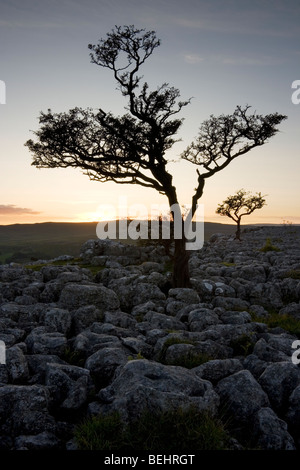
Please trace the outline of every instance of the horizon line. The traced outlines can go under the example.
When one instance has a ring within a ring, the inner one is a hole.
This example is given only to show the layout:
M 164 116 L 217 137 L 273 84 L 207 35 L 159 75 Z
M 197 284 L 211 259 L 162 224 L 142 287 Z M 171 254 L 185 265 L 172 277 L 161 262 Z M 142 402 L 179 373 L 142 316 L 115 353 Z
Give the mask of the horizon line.
M 0 224 L 0 227 L 18 226 L 27 225 L 32 225 L 55 224 L 69 224 L 78 225 L 89 224 L 91 225 L 100 223 L 117 222 L 125 219 L 108 219 L 110 220 L 92 221 L 50 221 L 52 220 L 41 222 L 30 222 L 18 223 L 18 222 L 6 224 Z M 249 223 L 241 224 L 242 227 L 249 226 L 267 226 L 265 225 L 272 226 L 300 226 L 300 224 L 286 221 L 286 223 L 282 222 L 273 223 L 269 222 L 261 223 L 263 222 L 257 223 Z M 204 224 L 226 225 L 231 226 L 235 226 L 235 223 L 218 222 L 206 221 L 204 219 Z M 195 221 L 192 223 L 203 223 L 200 221 Z M 136 220 L 146 221 L 141 219 L 133 219 L 132 220 Z M 149 222 L 153 219 L 148 219 Z

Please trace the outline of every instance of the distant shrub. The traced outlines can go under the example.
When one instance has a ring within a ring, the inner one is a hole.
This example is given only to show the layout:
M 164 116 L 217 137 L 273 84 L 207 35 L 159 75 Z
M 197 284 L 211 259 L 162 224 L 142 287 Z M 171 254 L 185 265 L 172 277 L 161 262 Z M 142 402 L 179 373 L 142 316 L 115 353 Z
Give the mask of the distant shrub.
M 267 238 L 265 245 L 260 249 L 261 252 L 276 251 L 282 251 L 276 246 L 272 245 L 271 238 Z

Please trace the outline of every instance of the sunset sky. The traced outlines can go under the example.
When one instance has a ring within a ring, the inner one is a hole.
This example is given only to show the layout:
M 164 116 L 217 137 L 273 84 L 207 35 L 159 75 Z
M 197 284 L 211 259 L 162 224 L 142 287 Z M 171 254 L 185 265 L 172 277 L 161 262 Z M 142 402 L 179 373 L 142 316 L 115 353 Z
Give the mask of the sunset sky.
M 166 82 L 179 89 L 183 100 L 193 97 L 191 104 L 183 109 L 181 116 L 185 119 L 178 136 L 183 140 L 177 143 L 169 153 L 170 160 L 175 160 L 197 135 L 200 124 L 211 115 L 231 114 L 236 106 L 249 104 L 259 114 L 278 112 L 289 117 L 280 126 L 280 132 L 263 146 L 235 160 L 224 170 L 207 180 L 203 197 L 199 202 L 204 205 L 205 221 L 227 223 L 231 221 L 214 213 L 217 205 L 240 188 L 266 195 L 267 205 L 250 216 L 245 223 L 285 223 L 300 224 L 300 104 L 292 103 L 292 83 L 300 78 L 300 0 L 184 0 L 0 0 L 0 80 L 6 85 L 0 89 L 0 225 L 18 223 L 99 221 L 110 214 L 101 214 L 101 205 L 108 204 L 118 208 L 120 198 L 127 197 L 128 206 L 138 202 L 150 208 L 150 204 L 165 204 L 167 200 L 153 190 L 137 186 L 92 182 L 78 169 L 37 169 L 31 165 L 32 157 L 24 143 L 34 136 L 32 131 L 37 130 L 40 111 L 64 112 L 75 107 L 102 109 L 118 115 L 125 113 L 126 100 L 122 97 L 110 72 L 90 62 L 88 43 L 95 44 L 117 25 L 133 25 L 155 31 L 162 44 L 147 61 L 141 73 L 152 89 Z M 182 204 L 189 204 L 197 181 L 196 166 L 183 160 L 168 165 Z

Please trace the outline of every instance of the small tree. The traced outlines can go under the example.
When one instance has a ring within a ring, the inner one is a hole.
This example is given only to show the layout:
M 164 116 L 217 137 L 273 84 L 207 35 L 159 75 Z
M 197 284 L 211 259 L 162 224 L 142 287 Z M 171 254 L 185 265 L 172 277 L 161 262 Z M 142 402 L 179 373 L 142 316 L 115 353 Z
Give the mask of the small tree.
M 116 27 L 105 39 L 101 39 L 97 45 L 89 45 L 91 62 L 111 71 L 123 96 L 128 100 L 127 114 L 117 117 L 100 109 L 87 109 L 75 108 L 66 113 L 41 112 L 39 122 L 41 127 L 36 133 L 37 143 L 30 139 L 25 144 L 34 156 L 32 164 L 39 168 L 80 168 L 93 180 L 101 182 L 111 181 L 121 184 L 135 184 L 154 189 L 167 197 L 170 208 L 176 207 L 176 215 L 182 216 L 172 176 L 168 171 L 166 153 L 177 141 L 175 137 L 184 120 L 176 118 L 178 114 L 191 100 L 181 101 L 179 90 L 164 83 L 154 91 L 150 91 L 147 82 L 142 84 L 137 72 L 160 44 L 154 31 L 147 31 L 130 26 Z M 278 132 L 277 126 L 287 117 L 276 113 L 263 116 L 249 113 L 249 106 L 242 107 L 238 106 L 232 115 L 212 116 L 201 125 L 198 138 L 182 153 L 181 158 L 197 165 L 197 183 L 192 200 L 191 216 L 195 215 L 198 200 L 202 195 L 206 179 L 225 168 L 236 158 L 263 144 Z M 173 282 L 175 287 L 187 287 L 189 283 L 189 254 L 186 248 L 185 235 L 175 239 Z
M 233 220 L 237 224 L 237 228 L 235 236 L 236 239 L 240 240 L 240 235 L 241 231 L 240 227 L 241 223 L 241 219 L 243 216 L 252 214 L 255 210 L 260 209 L 267 203 L 264 198 L 259 191 L 256 195 L 252 195 L 248 192 L 242 189 L 239 189 L 234 196 L 228 196 L 226 200 L 221 204 L 219 204 L 216 213 L 222 216 L 227 216 Z

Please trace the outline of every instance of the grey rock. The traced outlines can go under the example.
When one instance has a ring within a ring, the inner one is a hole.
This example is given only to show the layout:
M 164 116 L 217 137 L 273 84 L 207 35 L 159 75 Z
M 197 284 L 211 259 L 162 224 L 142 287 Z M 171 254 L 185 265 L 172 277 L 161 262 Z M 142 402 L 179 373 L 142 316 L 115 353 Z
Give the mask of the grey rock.
M 120 339 L 118 340 L 122 340 L 122 338 L 125 338 L 133 336 L 139 336 L 136 326 L 134 330 L 133 329 L 129 329 L 109 323 L 101 323 L 95 322 L 89 329 L 91 332 L 102 335 L 109 335 L 112 337 L 116 337 Z
M 268 282 L 264 283 L 254 283 L 250 295 L 250 302 L 253 304 L 257 304 L 267 308 L 273 308 L 278 309 L 282 308 L 283 304 L 281 293 L 281 287 L 279 283 L 273 283 Z
M 263 360 L 259 358 L 254 354 L 250 354 L 245 359 L 244 358 L 243 365 L 245 369 L 249 370 L 256 379 L 257 380 L 262 374 L 270 363 Z
M 251 316 L 248 312 L 244 311 L 240 312 L 234 311 L 227 311 L 220 315 L 220 320 L 225 324 L 241 324 L 250 323 L 251 321 Z
M 41 302 L 46 303 L 51 303 L 58 302 L 60 296 L 63 288 L 64 288 L 64 283 L 60 282 L 59 283 L 56 279 L 46 283 L 45 286 L 44 290 L 41 292 L 40 297 L 39 296 Z
M 261 265 L 255 265 L 253 262 L 252 264 L 244 266 L 242 266 L 239 272 L 239 276 L 243 279 L 245 279 L 251 281 L 254 279 L 256 284 L 257 283 L 264 283 L 266 280 L 266 273 L 264 267 Z
M 173 298 L 179 301 L 183 302 L 187 304 L 196 304 L 200 302 L 200 299 L 198 295 L 193 289 L 187 288 L 173 288 L 169 290 L 168 294 L 169 298 Z
M 144 274 L 149 274 L 154 272 L 157 273 L 162 273 L 163 271 L 163 266 L 159 263 L 158 262 L 146 261 L 140 265 L 141 272 Z
M 237 359 L 232 359 L 218 359 L 209 361 L 193 369 L 197 376 L 205 380 L 209 381 L 215 385 L 221 380 L 228 376 L 232 375 L 237 372 L 243 369 L 241 362 Z
M 3 384 L 7 384 L 9 380 L 8 372 L 7 367 L 5 364 L 0 364 L 0 388 Z
M 61 307 L 70 310 L 77 310 L 81 307 L 89 305 L 93 305 L 102 311 L 110 309 L 111 310 L 118 309 L 120 305 L 119 300 L 115 292 L 103 286 L 97 285 L 84 285 L 71 283 L 65 286 L 61 293 L 59 301 Z
M 295 318 L 299 320 L 300 320 L 300 303 L 292 302 L 286 306 L 280 309 L 279 313 L 282 315 L 290 315 Z
M 125 420 L 133 420 L 139 417 L 146 409 L 149 411 L 165 411 L 170 409 L 170 407 L 188 407 L 193 404 L 200 410 L 216 414 L 219 403 L 219 397 L 214 391 L 210 382 L 203 380 L 196 376 L 193 372 L 181 367 L 175 366 L 168 366 L 146 360 L 135 360 L 129 362 L 121 369 L 111 385 L 100 391 L 98 395 L 104 406 L 109 403 L 109 410 L 119 410 Z
M 271 408 L 267 407 L 265 408 L 261 408 L 256 414 L 254 418 L 253 429 L 253 437 L 256 441 L 256 446 L 264 450 L 282 451 L 289 450 L 296 450 L 295 442 L 289 433 L 287 424 L 277 416 Z
M 85 364 L 85 368 L 89 370 L 96 383 L 100 387 L 107 386 L 111 381 L 117 368 L 122 365 L 126 364 L 128 360 L 128 354 L 121 348 L 110 347 L 106 347 L 99 350 L 92 355 L 88 358 Z
M 71 324 L 72 320 L 71 315 L 68 310 L 64 309 L 56 308 L 51 308 L 45 312 L 44 322 L 45 326 L 50 328 L 67 336 L 71 328 Z
M 282 334 L 270 334 L 268 338 L 268 345 L 277 350 L 280 351 L 285 354 L 288 359 L 290 358 L 293 351 L 292 346 L 293 343 L 295 339 L 295 337 L 289 334 L 285 333 L 280 333 Z
M 12 282 L 12 281 L 20 279 L 22 276 L 26 276 L 27 272 L 26 269 L 21 266 L 9 266 L 7 265 L 1 269 L 0 272 L 0 281 L 3 282 Z
M 289 397 L 294 390 L 300 383 L 300 369 L 290 361 L 288 362 L 279 362 L 269 365 L 258 379 L 258 381 L 263 389 L 268 395 L 271 405 L 275 411 L 280 411 L 287 405 Z
M 48 411 L 50 400 L 49 392 L 46 387 L 39 385 L 6 385 L 0 388 L 0 414 L 1 418 L 0 429 L 1 433 L 16 437 L 20 435 L 34 435 L 46 431 L 55 432 L 55 421 Z
M 253 350 L 253 354 L 254 354 L 260 359 L 266 362 L 279 362 L 286 361 L 289 359 L 287 355 L 283 352 L 274 347 L 270 344 L 263 338 L 256 342 L 256 343 Z
M 64 353 L 67 346 L 67 340 L 65 336 L 61 333 L 50 330 L 45 327 L 37 327 L 30 332 L 25 341 L 28 347 L 29 351 L 33 354 L 50 354 L 61 355 Z
M 15 297 L 14 301 L 18 304 L 21 305 L 32 305 L 36 303 L 37 301 L 37 299 L 30 295 L 22 294 L 24 295 L 22 295 Z
M 51 397 L 55 405 L 58 405 L 61 409 L 70 410 L 78 410 L 84 405 L 87 399 L 89 391 L 92 389 L 92 384 L 89 370 L 74 365 L 49 363 L 46 368 L 46 384 L 51 392 Z
M 46 372 L 48 364 L 66 364 L 66 362 L 62 360 L 59 356 L 55 355 L 39 354 L 35 354 L 31 355 L 27 355 L 26 357 L 30 376 L 30 380 L 31 384 L 44 384 L 45 380 Z
M 259 317 L 268 317 L 269 315 L 268 311 L 262 306 L 260 305 L 251 305 L 249 311 L 255 315 Z
M 13 383 L 24 383 L 28 379 L 29 375 L 29 371 L 27 361 L 25 356 L 21 348 L 16 345 L 9 348 L 6 352 L 6 364 L 9 376 L 10 382 Z
M 43 282 L 39 282 L 35 281 L 28 286 L 22 290 L 22 295 L 28 295 L 32 297 L 37 301 L 41 300 L 40 299 L 40 294 L 43 290 L 45 288 L 45 284 Z
M 147 301 L 149 302 L 142 303 L 132 308 L 131 314 L 135 317 L 142 317 L 147 313 L 150 311 L 155 311 L 159 313 L 164 313 L 164 308 L 159 306 L 155 302 L 151 301 Z
M 110 281 L 109 288 L 113 290 L 117 295 L 119 300 L 121 309 L 127 312 L 132 310 L 132 308 L 138 305 L 151 301 L 155 303 L 158 303 L 165 300 L 165 295 L 159 288 L 159 287 L 151 283 L 143 282 L 137 282 L 136 274 L 125 278 L 117 279 Z
M 201 331 L 205 329 L 209 326 L 215 325 L 219 323 L 221 323 L 217 314 L 211 310 L 204 308 L 199 308 L 194 310 L 193 310 L 189 313 L 188 318 L 189 327 L 190 331 Z
M 202 300 L 210 300 L 213 296 L 216 287 L 214 282 L 210 280 L 200 280 L 196 278 L 197 279 L 192 279 L 192 285 L 193 287 L 197 292 Z
M 291 394 L 289 398 L 289 405 L 287 413 L 285 418 L 289 425 L 294 429 L 299 430 L 300 428 L 300 385 L 298 385 Z
M 143 337 L 123 337 L 125 338 L 121 338 L 121 342 L 128 350 L 134 354 L 138 355 L 139 354 L 144 357 L 147 358 L 151 358 L 153 349 L 151 345 L 146 343 L 145 338 Z
M 211 339 L 207 339 L 203 341 L 196 341 L 195 344 L 196 349 L 199 353 L 204 355 L 205 358 L 205 355 L 207 360 L 218 359 L 225 359 L 231 357 L 232 353 L 232 349 L 229 347 Z
M 104 313 L 104 317 L 103 321 L 122 328 L 129 328 L 134 329 L 136 324 L 136 320 L 130 315 L 124 312 L 117 310 L 119 311 L 107 311 Z
M 102 322 L 104 319 L 104 313 L 93 305 L 88 305 L 80 308 L 73 312 L 72 318 L 72 322 L 74 327 L 75 334 L 77 334 L 88 328 L 90 326 L 95 322 Z
M 146 321 L 150 326 L 151 324 L 151 329 L 156 328 L 156 329 L 175 330 L 185 330 L 186 326 L 181 322 L 175 318 L 166 314 L 149 311 L 144 317 L 144 321 Z
M 101 255 L 103 256 L 94 256 L 90 261 L 93 266 L 105 266 L 107 262 L 109 259 L 109 257 L 107 256 Z
M 56 450 L 60 449 L 62 445 L 59 439 L 55 435 L 54 433 L 49 432 L 45 431 L 40 433 L 36 435 L 23 435 L 19 436 L 15 439 L 14 446 L 14 450 L 22 450 L 39 451 Z
M 249 307 L 249 302 L 246 301 L 238 298 L 226 297 L 216 297 L 213 302 L 214 307 L 222 307 L 226 309 L 227 310 L 236 310 L 240 311 L 247 310 Z
M 145 334 L 146 342 L 150 344 L 152 346 L 156 345 L 157 342 L 162 338 L 166 337 L 168 334 L 168 332 L 166 330 L 157 328 L 153 328 L 151 327 Z
M 195 304 L 199 304 L 200 300 L 200 297 L 194 289 L 186 288 L 174 288 L 169 290 L 168 294 L 168 298 L 166 304 L 166 313 L 173 316 L 177 315 L 179 311 L 187 305 Z
M 236 296 L 236 292 L 234 288 L 233 287 L 222 282 L 216 282 L 215 285 L 215 295 L 218 296 L 231 297 L 231 298 Z
M 165 352 L 164 362 L 165 364 L 174 365 L 183 365 L 184 360 L 189 358 L 190 359 L 191 359 L 196 356 L 197 351 L 194 345 L 185 343 L 180 343 L 178 344 L 174 344 L 168 347 L 166 353 Z
M 90 356 L 99 350 L 104 348 L 117 347 L 121 345 L 120 339 L 116 336 L 109 334 L 102 333 L 98 333 L 90 330 L 86 330 L 79 334 L 78 334 L 74 340 L 73 345 L 74 351 L 81 354 L 86 358 Z
M 269 406 L 269 400 L 267 395 L 259 384 L 248 370 L 242 370 L 234 374 L 219 381 L 216 387 L 216 392 L 220 395 L 221 402 L 227 409 L 234 423 L 240 426 L 243 425 L 248 426 L 254 415 L 260 408 Z

